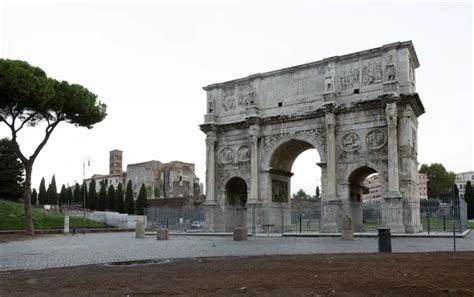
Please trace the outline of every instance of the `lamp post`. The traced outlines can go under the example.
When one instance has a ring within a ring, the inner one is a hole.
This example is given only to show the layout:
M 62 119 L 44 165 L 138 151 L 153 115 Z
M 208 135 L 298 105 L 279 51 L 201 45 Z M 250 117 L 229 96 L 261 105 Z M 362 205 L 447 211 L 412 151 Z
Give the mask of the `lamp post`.
M 91 158 L 90 156 L 85 156 L 83 159 L 83 183 L 84 187 L 83 196 L 83 221 L 84 219 L 83 226 L 84 234 L 86 234 L 86 197 L 87 187 L 85 179 L 85 174 L 86 160 L 87 162 L 87 166 L 90 166 L 90 162 Z

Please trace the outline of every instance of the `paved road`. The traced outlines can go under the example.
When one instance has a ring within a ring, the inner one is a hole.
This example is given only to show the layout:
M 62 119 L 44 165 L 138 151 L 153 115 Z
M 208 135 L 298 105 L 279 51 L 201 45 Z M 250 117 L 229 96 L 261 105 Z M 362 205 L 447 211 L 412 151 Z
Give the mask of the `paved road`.
M 47 236 L 32 240 L 0 243 L 0 271 L 24 269 L 39 269 L 90 264 L 137 260 L 222 256 L 268 255 L 287 254 L 351 253 L 368 253 L 377 252 L 378 246 L 377 238 L 357 238 L 352 241 L 343 241 L 337 238 L 254 237 L 245 242 L 234 242 L 231 237 L 199 236 L 172 236 L 169 241 L 157 241 L 154 236 L 148 236 L 143 239 L 135 239 L 135 233 L 106 233 L 69 236 L 60 235 Z M 453 240 L 449 238 L 392 238 L 392 252 L 453 251 Z M 474 250 L 474 236 L 471 232 L 467 237 L 456 239 L 458 251 Z

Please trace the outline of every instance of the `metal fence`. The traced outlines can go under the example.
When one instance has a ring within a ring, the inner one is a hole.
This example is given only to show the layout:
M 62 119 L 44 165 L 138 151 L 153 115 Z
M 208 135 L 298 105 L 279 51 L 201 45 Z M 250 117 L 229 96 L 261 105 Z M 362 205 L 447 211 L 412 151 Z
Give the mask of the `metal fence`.
M 145 214 L 147 217 L 147 228 L 154 229 L 162 227 L 166 227 L 171 230 L 178 231 L 185 231 L 190 229 L 194 229 L 199 230 L 203 229 L 204 219 L 204 210 L 201 208 L 145 208 Z
M 410 232 L 453 232 L 460 233 L 468 229 L 467 210 L 467 203 L 462 199 L 445 202 L 423 203 L 415 202 L 392 206 L 383 205 L 382 201 L 373 201 L 369 203 L 352 203 L 341 206 L 342 212 L 350 215 L 355 232 L 375 232 L 383 223 L 383 217 L 397 212 L 403 212 L 403 227 Z M 324 226 L 320 207 L 292 209 L 289 205 L 281 204 L 276 204 L 272 206 L 260 207 L 227 207 L 219 208 L 217 231 L 231 232 L 238 225 L 247 226 L 248 230 L 254 234 L 259 233 L 302 232 L 322 232 Z M 166 226 L 171 230 L 177 231 L 194 232 L 209 230 L 205 220 L 206 215 L 204 208 L 149 208 L 144 211 L 148 222 L 147 227 L 151 229 Z

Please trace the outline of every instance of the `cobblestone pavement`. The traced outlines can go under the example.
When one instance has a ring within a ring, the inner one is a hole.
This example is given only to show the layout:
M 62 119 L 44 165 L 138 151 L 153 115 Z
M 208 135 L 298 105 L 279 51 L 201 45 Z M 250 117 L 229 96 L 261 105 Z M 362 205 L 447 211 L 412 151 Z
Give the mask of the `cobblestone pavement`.
M 31 269 L 40 269 L 58 267 L 137 260 L 201 257 L 263 255 L 294 254 L 347 253 L 367 253 L 378 252 L 378 238 L 357 238 L 352 241 L 343 241 L 338 238 L 323 238 L 263 237 L 250 237 L 248 241 L 234 242 L 231 237 L 209 236 L 172 236 L 169 241 L 157 241 L 155 236 L 147 236 L 143 239 L 135 239 L 135 233 L 103 233 L 105 234 L 67 235 L 47 236 L 33 240 L 19 241 L 0 243 L 0 271 Z M 392 238 L 392 246 L 393 252 L 412 252 L 453 251 L 453 238 Z M 472 232 L 464 238 L 456 238 L 457 250 L 462 251 L 474 250 L 474 236 Z

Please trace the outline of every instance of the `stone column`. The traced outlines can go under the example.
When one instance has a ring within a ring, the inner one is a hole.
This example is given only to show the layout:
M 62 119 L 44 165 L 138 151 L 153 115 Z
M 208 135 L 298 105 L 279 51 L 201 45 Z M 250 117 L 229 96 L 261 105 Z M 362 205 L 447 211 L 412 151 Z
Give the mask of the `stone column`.
M 326 200 L 336 200 L 336 149 L 335 128 L 336 124 L 335 120 L 335 116 L 333 112 L 327 112 L 325 118 L 326 118 L 327 140 L 327 183 Z
M 395 102 L 391 102 L 386 104 L 386 117 L 388 129 L 388 143 L 387 141 L 388 149 L 388 197 L 393 198 L 401 197 L 399 186 L 399 165 L 398 146 L 397 117 L 398 113 L 397 110 L 397 106 Z
M 212 131 L 208 131 L 206 139 L 206 204 L 211 205 L 216 205 L 215 188 L 215 156 L 216 134 Z
M 398 114 L 396 102 L 389 102 L 386 106 L 386 115 L 388 134 L 388 139 L 387 143 L 388 147 L 388 193 L 383 197 L 382 212 L 382 226 L 391 228 L 393 232 L 405 232 L 402 221 L 403 216 L 402 203 L 402 196 L 399 187 L 399 166 L 398 143 L 398 131 L 397 118 Z
M 259 200 L 259 187 L 258 189 L 259 181 L 259 175 L 258 170 L 259 166 L 258 161 L 258 142 L 259 126 L 254 125 L 249 128 L 250 140 L 250 159 L 251 157 L 250 163 L 251 169 L 250 192 L 250 196 L 247 204 L 256 204 Z
M 321 232 L 339 232 L 339 225 L 341 209 L 341 201 L 337 200 L 337 194 L 336 187 L 337 189 L 336 168 L 336 139 L 335 132 L 336 124 L 335 115 L 333 110 L 334 104 L 329 104 L 327 110 L 326 115 L 325 115 L 327 135 L 326 143 L 327 147 L 326 162 L 326 187 L 325 192 L 322 196 L 322 221 Z

